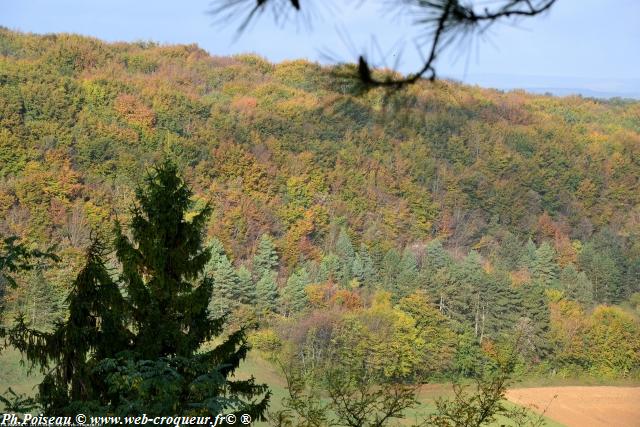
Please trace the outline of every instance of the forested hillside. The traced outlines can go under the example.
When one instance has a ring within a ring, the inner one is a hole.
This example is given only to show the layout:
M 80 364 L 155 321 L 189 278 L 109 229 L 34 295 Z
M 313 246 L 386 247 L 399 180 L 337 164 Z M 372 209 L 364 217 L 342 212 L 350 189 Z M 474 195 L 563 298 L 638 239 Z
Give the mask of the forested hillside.
M 539 372 L 620 377 L 636 375 L 640 360 L 640 102 L 537 96 L 519 92 L 504 93 L 447 82 L 419 83 L 392 94 L 378 89 L 355 95 L 338 70 L 303 61 L 272 64 L 256 56 L 214 57 L 196 46 L 165 46 L 147 42 L 110 44 L 77 35 L 27 35 L 0 28 L 0 235 L 16 235 L 33 248 L 54 247 L 62 262 L 22 274 L 15 289 L 6 288 L 4 322 L 21 311 L 34 326 L 45 329 L 65 313 L 64 297 L 79 269 L 91 233 L 110 233 L 115 218 L 128 218 L 134 190 L 151 164 L 167 157 L 176 162 L 196 194 L 196 206 L 212 205 L 213 213 L 206 229 L 214 255 L 206 268 L 217 287 L 211 310 L 231 313 L 232 324 L 258 319 L 262 327 L 253 337 L 255 348 L 267 351 L 291 346 L 298 355 L 341 342 L 345 348 L 368 347 L 384 377 L 419 376 L 427 365 L 432 376 L 469 375 L 478 360 L 496 355 L 504 337 L 519 329 L 527 338 L 526 365 L 536 366 Z M 403 357 L 385 360 L 390 345 Z

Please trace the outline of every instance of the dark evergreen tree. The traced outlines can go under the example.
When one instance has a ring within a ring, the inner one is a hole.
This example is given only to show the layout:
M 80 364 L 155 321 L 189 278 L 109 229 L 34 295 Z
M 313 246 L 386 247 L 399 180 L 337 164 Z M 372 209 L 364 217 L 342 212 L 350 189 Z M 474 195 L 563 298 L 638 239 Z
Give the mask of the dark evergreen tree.
M 132 240 L 127 237 L 120 224 L 116 224 L 116 236 L 115 243 L 117 257 L 122 266 L 121 280 L 126 291 L 127 301 L 132 307 L 131 312 L 133 325 L 137 331 L 133 348 L 143 358 L 153 358 L 172 355 L 186 356 L 194 353 L 202 343 L 221 331 L 221 321 L 207 320 L 208 315 L 207 308 L 212 292 L 212 281 L 206 278 L 197 283 L 193 282 L 201 275 L 211 255 L 203 246 L 203 230 L 210 213 L 209 205 L 186 221 L 185 214 L 192 208 L 191 192 L 178 176 L 175 166 L 166 162 L 146 177 L 145 186 L 137 189 L 130 230 Z
M 55 367 L 40 386 L 40 401 L 48 414 L 73 413 L 84 407 L 84 413 L 135 414 L 189 414 L 248 413 L 257 419 L 263 417 L 269 396 L 266 386 L 255 384 L 254 379 L 232 381 L 230 377 L 247 354 L 248 348 L 243 329 L 230 334 L 215 348 L 202 352 L 201 345 L 222 333 L 224 318 L 211 318 L 207 310 L 213 288 L 212 280 L 202 273 L 211 253 L 202 246 L 204 226 L 210 213 L 208 206 L 193 215 L 190 190 L 179 177 L 173 163 L 165 162 L 146 177 L 144 186 L 136 191 L 137 205 L 133 208 L 129 239 L 118 223 L 115 238 L 116 255 L 122 269 L 117 287 L 105 269 L 98 249 L 89 253 L 87 265 L 79 275 L 69 300 L 70 318 L 49 335 L 30 330 L 21 321 L 12 332 L 12 342 L 29 360 L 48 372 L 49 364 Z
M 109 275 L 103 260 L 105 249 L 100 242 L 94 241 L 87 251 L 85 264 L 72 285 L 67 301 L 69 306 L 69 314 L 66 322 L 58 324 L 53 332 L 45 333 L 30 329 L 26 323 L 24 317 L 20 317 L 10 332 L 9 342 L 21 352 L 33 366 L 37 366 L 45 375 L 39 387 L 38 401 L 47 414 L 74 414 L 74 408 L 84 408 L 98 412 L 107 412 L 108 400 L 108 386 L 104 377 L 96 376 L 94 370 L 99 362 L 131 348 L 133 335 L 126 327 L 126 304 L 117 286 Z

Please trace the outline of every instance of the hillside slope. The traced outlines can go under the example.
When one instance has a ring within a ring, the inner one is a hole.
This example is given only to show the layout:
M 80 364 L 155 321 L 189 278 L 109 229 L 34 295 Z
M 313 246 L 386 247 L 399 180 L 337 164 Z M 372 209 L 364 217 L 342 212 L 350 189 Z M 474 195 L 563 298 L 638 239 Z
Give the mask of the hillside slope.
M 440 311 L 461 329 L 473 330 L 481 342 L 533 319 L 536 336 L 541 337 L 535 361 L 554 353 L 563 360 L 626 375 L 640 360 L 637 314 L 640 293 L 640 103 L 540 96 L 517 92 L 504 93 L 446 82 L 420 83 L 393 94 L 375 90 L 360 96 L 350 94 L 348 81 L 337 79 L 331 69 L 303 61 L 272 64 L 257 56 L 213 57 L 194 45 L 166 46 L 149 43 L 108 43 L 74 35 L 30 35 L 0 29 L 0 232 L 44 248 L 54 243 L 64 262 L 54 269 L 31 273 L 7 297 L 9 310 L 18 311 L 30 303 L 32 323 L 46 325 L 65 311 L 61 302 L 79 263 L 91 229 L 109 231 L 116 216 L 127 217 L 133 189 L 148 166 L 166 156 L 177 162 L 197 195 L 197 205 L 211 203 L 214 213 L 207 232 L 221 241 L 220 257 L 230 256 L 225 268 L 245 268 L 241 274 L 251 286 L 262 286 L 286 306 L 290 302 L 283 288 L 328 283 L 359 294 L 349 302 L 357 306 L 379 288 L 392 292 L 394 302 L 416 290 L 426 290 Z M 256 266 L 260 240 L 268 248 L 273 237 L 276 276 L 259 284 Z M 606 340 L 612 331 L 612 327 L 622 351 Z M 611 353 L 627 355 L 608 366 Z M 597 305 L 622 303 L 627 311 Z M 275 308 L 275 299 L 269 309 L 289 315 L 289 308 Z M 600 349 L 599 357 L 586 353 Z M 577 345 L 575 329 L 582 334 Z
M 211 57 L 195 46 L 161 46 L 150 44 L 110 44 L 74 35 L 25 35 L 4 30 L 0 34 L 2 101 L 2 213 L 23 206 L 38 226 L 32 232 L 49 238 L 56 225 L 37 215 L 56 208 L 63 210 L 81 199 L 83 211 L 93 204 L 98 212 L 119 186 L 130 186 L 149 162 L 163 154 L 173 154 L 187 169 L 201 196 L 216 202 L 217 219 L 212 231 L 223 237 L 240 257 L 262 231 L 269 230 L 297 245 L 307 236 L 309 245 L 303 248 L 309 255 L 326 234 L 327 216 L 343 218 L 366 243 L 391 242 L 401 245 L 442 235 L 458 246 L 478 246 L 493 224 L 533 237 L 540 215 L 547 211 L 569 238 L 583 240 L 605 225 L 630 235 L 637 235 L 638 180 L 640 176 L 640 103 L 617 104 L 578 98 L 561 99 L 515 93 L 505 94 L 447 83 L 419 84 L 385 102 L 383 93 L 374 91 L 361 98 L 346 95 L 327 69 L 302 61 L 272 64 L 252 55 L 229 58 Z M 38 200 L 28 200 L 24 188 L 41 193 Z M 46 180 L 63 181 L 52 187 Z

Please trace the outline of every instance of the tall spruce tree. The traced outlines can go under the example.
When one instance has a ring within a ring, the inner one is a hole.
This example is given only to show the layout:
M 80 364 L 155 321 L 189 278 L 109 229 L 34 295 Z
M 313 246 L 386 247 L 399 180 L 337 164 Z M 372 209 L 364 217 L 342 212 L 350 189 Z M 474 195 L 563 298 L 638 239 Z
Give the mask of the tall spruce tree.
M 585 273 L 586 272 L 578 272 L 573 264 L 570 264 L 562 269 L 559 278 L 560 289 L 564 291 L 567 297 L 579 302 L 585 306 L 589 306 L 593 304 L 593 285 Z
M 359 284 L 368 287 L 372 287 L 376 280 L 377 276 L 373 260 L 369 252 L 366 247 L 362 246 L 361 247 L 360 251 L 355 254 L 352 269 L 353 277 L 357 279 Z
M 618 302 L 628 295 L 635 285 L 629 283 L 629 276 L 625 274 L 628 270 L 619 238 L 609 230 L 605 229 L 593 236 L 593 238 L 584 245 L 579 255 L 579 264 L 593 284 L 593 290 L 594 298 L 597 302 L 614 303 Z
M 305 287 L 311 283 L 307 270 L 303 267 L 295 271 L 288 279 L 286 285 L 283 290 L 282 304 L 286 309 L 288 314 L 301 312 L 307 307 L 308 299 Z
M 401 256 L 398 250 L 394 248 L 390 248 L 385 254 L 382 260 L 381 267 L 382 287 L 393 294 L 397 294 L 398 291 L 397 286 L 397 279 L 400 272 Z
M 450 264 L 451 260 L 451 256 L 447 252 L 442 245 L 441 241 L 438 239 L 434 239 L 427 244 L 425 248 L 425 257 L 423 263 L 423 269 L 427 273 L 434 273 Z
M 400 262 L 398 275 L 396 279 L 397 283 L 396 282 L 397 295 L 393 295 L 398 299 L 407 296 L 416 290 L 418 283 L 418 263 L 415 254 L 409 249 L 406 247 L 402 254 Z
M 264 273 L 256 285 L 256 303 L 259 309 L 264 313 L 271 312 L 275 312 L 277 308 L 278 293 L 278 289 L 274 272 L 268 272 L 270 271 Z
M 544 242 L 536 249 L 532 267 L 532 271 L 533 279 L 537 281 L 545 287 L 551 287 L 557 284 L 558 274 L 558 267 L 555 260 L 556 256 L 554 248 L 548 242 Z
M 339 261 L 338 279 L 340 284 L 344 286 L 353 278 L 353 274 L 352 269 L 355 258 L 355 252 L 353 245 L 345 227 L 342 227 L 336 242 L 335 252 L 338 257 Z
M 238 301 L 242 304 L 253 304 L 256 298 L 255 289 L 251 273 L 243 264 L 237 269 L 238 287 Z
M 322 258 L 317 270 L 315 281 L 322 282 L 329 281 L 334 282 L 338 280 L 339 272 L 340 261 L 337 255 L 330 253 L 324 255 Z
M 278 255 L 273 241 L 269 235 L 263 234 L 260 238 L 253 260 L 253 275 L 256 280 L 260 280 L 266 272 L 274 271 L 278 265 Z
M 225 254 L 220 259 L 213 271 L 212 277 L 214 285 L 214 291 L 209 306 L 211 313 L 215 316 L 219 316 L 228 313 L 239 304 L 239 279 L 233 266 Z
M 229 379 L 248 352 L 244 329 L 228 335 L 217 347 L 203 352 L 202 344 L 222 333 L 224 318 L 210 318 L 207 307 L 212 294 L 213 282 L 202 272 L 211 255 L 202 243 L 204 226 L 210 214 L 209 206 L 198 212 L 192 212 L 191 191 L 179 177 L 175 164 L 165 162 L 155 168 L 145 179 L 145 185 L 137 190 L 128 237 L 120 225 L 116 225 L 115 248 L 121 271 L 117 286 L 104 267 L 101 251 L 89 252 L 86 265 L 79 275 L 69 298 L 70 317 L 52 333 L 46 334 L 28 329 L 22 321 L 11 332 L 11 342 L 32 362 L 48 372 L 40 388 L 40 401 L 47 414 L 74 413 L 83 408 L 84 413 L 137 414 L 215 415 L 219 413 L 249 413 L 254 419 L 263 417 L 270 396 L 266 386 L 256 384 L 254 379 L 236 380 Z
M 71 414 L 81 408 L 96 412 L 108 412 L 108 386 L 104 377 L 94 375 L 94 370 L 100 361 L 115 357 L 120 352 L 130 349 L 133 335 L 125 326 L 126 304 L 118 288 L 107 271 L 103 260 L 105 252 L 104 244 L 95 240 L 87 250 L 85 264 L 73 283 L 68 297 L 69 313 L 67 320 L 59 324 L 53 332 L 45 333 L 31 329 L 23 317 L 19 317 L 17 323 L 9 332 L 9 342 L 23 354 L 32 365 L 38 367 L 45 376 L 39 387 L 38 402 L 47 415 Z
M 209 206 L 194 214 L 190 220 L 185 219 L 192 207 L 191 192 L 180 178 L 174 165 L 166 162 L 145 178 L 145 186 L 136 190 L 136 204 L 132 210 L 132 218 L 129 230 L 133 239 L 128 238 L 121 226 L 117 222 L 115 244 L 117 257 L 122 266 L 121 280 L 126 291 L 127 301 L 131 306 L 132 322 L 137 332 L 134 343 L 134 351 L 144 358 L 153 358 L 173 355 L 184 356 L 192 355 L 203 342 L 220 332 L 222 320 L 207 321 L 207 308 L 212 292 L 212 282 L 206 278 L 199 283 L 195 283 L 210 258 L 210 253 L 203 246 L 203 230 L 211 211 Z

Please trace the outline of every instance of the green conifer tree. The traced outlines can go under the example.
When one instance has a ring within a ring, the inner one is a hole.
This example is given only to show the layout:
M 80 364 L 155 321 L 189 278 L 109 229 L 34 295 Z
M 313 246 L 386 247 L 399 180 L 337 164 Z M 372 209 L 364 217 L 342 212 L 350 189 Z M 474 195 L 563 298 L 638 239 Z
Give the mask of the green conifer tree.
M 560 289 L 564 291 L 567 297 L 587 306 L 593 305 L 593 285 L 584 272 L 579 272 L 572 263 L 561 270 L 559 278 Z
M 536 260 L 536 254 L 537 248 L 534 242 L 530 239 L 528 239 L 523 252 L 521 259 L 521 266 L 527 268 L 531 271 L 534 267 Z
M 427 244 L 425 248 L 425 258 L 423 264 L 423 269 L 430 273 L 434 273 L 448 265 L 451 261 L 451 257 L 444 248 L 440 240 L 438 239 L 434 239 Z
M 249 413 L 255 420 L 263 417 L 270 396 L 265 385 L 257 385 L 253 378 L 246 380 L 229 379 L 248 352 L 244 329 L 239 330 L 227 336 L 213 349 L 202 351 L 202 345 L 222 333 L 224 318 L 210 318 L 207 306 L 212 294 L 213 282 L 202 272 L 211 255 L 202 245 L 204 227 L 210 213 L 209 206 L 192 213 L 191 191 L 179 177 L 173 163 L 165 162 L 153 170 L 145 179 L 145 185 L 136 191 L 136 201 L 128 234 L 117 223 L 115 245 L 121 272 L 116 286 L 104 267 L 100 251 L 90 252 L 85 267 L 79 275 L 69 300 L 70 317 L 50 335 L 31 330 L 21 321 L 11 333 L 11 342 L 33 363 L 50 373 L 39 387 L 41 404 L 49 415 L 81 412 L 95 414 L 215 415 L 219 413 Z
M 305 287 L 311 283 L 309 275 L 305 268 L 301 268 L 292 273 L 288 279 L 286 285 L 283 290 L 282 301 L 282 306 L 285 307 L 288 313 L 297 313 L 302 311 L 307 307 L 308 299 Z
M 175 165 L 164 163 L 145 178 L 145 186 L 136 190 L 136 202 L 130 227 L 131 241 L 117 222 L 115 244 L 117 257 L 122 266 L 121 279 L 126 290 L 128 303 L 132 306 L 133 321 L 137 330 L 134 348 L 142 358 L 153 358 L 171 355 L 185 356 L 193 354 L 203 342 L 219 331 L 222 322 L 195 320 L 207 318 L 208 303 L 212 292 L 212 282 L 206 278 L 198 283 L 193 283 L 201 274 L 210 258 L 210 253 L 203 248 L 203 230 L 210 213 L 210 206 L 196 213 L 187 221 L 185 217 L 192 207 L 191 192 L 178 176 Z
M 338 257 L 333 253 L 328 253 L 323 256 L 317 270 L 317 274 L 316 281 L 320 282 L 331 281 L 337 281 L 339 276 L 340 261 Z
M 210 259 L 205 265 L 202 273 L 212 275 L 216 268 L 223 258 L 227 258 L 226 252 L 220 240 L 214 237 L 207 245 L 209 249 L 210 255 Z
M 353 245 L 345 227 L 342 227 L 336 242 L 335 252 L 338 258 L 338 280 L 341 285 L 345 286 L 353 277 L 352 269 L 355 258 L 355 252 Z
M 278 263 L 278 255 L 273 241 L 269 235 L 263 234 L 260 238 L 253 260 L 253 276 L 255 280 L 260 280 L 266 272 L 270 272 L 276 270 Z
M 374 262 L 366 247 L 362 246 L 359 252 L 355 253 L 352 269 L 352 276 L 358 280 L 359 284 L 368 287 L 372 287 L 376 281 L 377 277 Z
M 69 313 L 67 320 L 57 326 L 53 332 L 45 333 L 31 329 L 26 323 L 24 317 L 20 317 L 9 333 L 9 342 L 23 354 L 31 364 L 39 368 L 45 375 L 39 386 L 38 402 L 47 415 L 74 413 L 74 408 L 85 408 L 97 412 L 106 412 L 110 400 L 108 390 L 104 377 L 96 376 L 94 371 L 96 364 L 105 359 L 115 357 L 118 353 L 130 349 L 133 335 L 126 327 L 126 304 L 116 284 L 109 275 L 103 260 L 105 252 L 104 246 L 98 241 L 94 241 L 87 251 L 85 264 L 73 283 L 68 297 Z
M 238 287 L 238 301 L 242 304 L 246 304 L 250 305 L 255 303 L 256 294 L 255 292 L 255 288 L 251 273 L 243 264 L 237 269 Z
M 397 295 L 398 290 L 397 287 L 397 279 L 400 272 L 401 255 L 396 248 L 390 248 L 385 254 L 382 260 L 381 267 L 381 276 L 383 288 L 384 289 L 392 293 Z
M 231 311 L 236 308 L 239 302 L 239 279 L 233 266 L 225 254 L 218 261 L 216 266 L 212 273 L 213 285 L 213 292 L 209 307 L 211 313 L 214 317 L 218 317 Z
M 556 254 L 554 249 L 548 242 L 544 242 L 536 249 L 532 267 L 532 278 L 545 287 L 552 287 L 557 285 L 558 273 L 558 267 L 556 261 L 555 262 Z
M 271 312 L 276 312 L 277 308 L 278 294 L 278 289 L 274 272 L 266 271 L 256 285 L 256 304 L 259 310 L 260 310 L 264 313 Z
M 416 290 L 418 283 L 418 263 L 415 254 L 407 248 L 403 251 L 399 267 L 398 275 L 396 279 L 396 293 L 395 297 L 399 299 L 409 295 Z

